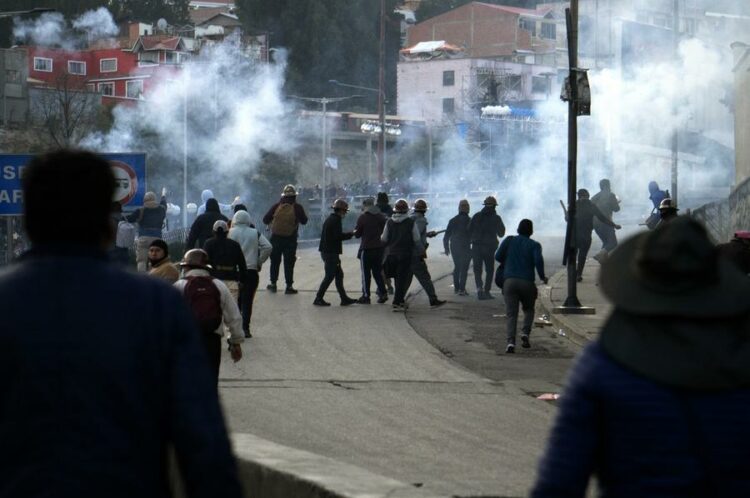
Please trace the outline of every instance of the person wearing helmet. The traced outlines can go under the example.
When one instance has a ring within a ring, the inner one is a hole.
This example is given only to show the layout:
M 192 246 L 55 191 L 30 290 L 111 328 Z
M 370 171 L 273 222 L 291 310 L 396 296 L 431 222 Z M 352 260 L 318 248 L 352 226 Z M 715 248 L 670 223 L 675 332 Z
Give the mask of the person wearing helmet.
M 386 223 L 380 240 L 386 245 L 386 257 L 384 263 L 384 270 L 387 277 L 394 278 L 395 291 L 392 303 L 393 311 L 406 311 L 405 299 L 412 277 L 412 258 L 415 253 L 420 254 L 424 253 L 420 235 L 414 220 L 408 215 L 409 207 L 407 201 L 400 198 L 394 205 L 394 213 Z
M 656 227 L 658 227 L 670 222 L 679 216 L 677 215 L 678 209 L 675 202 L 671 198 L 667 197 L 660 202 L 659 207 L 660 219 Z
M 241 328 L 242 320 L 236 300 L 227 287 L 221 280 L 212 277 L 210 273 L 209 256 L 207 252 L 201 249 L 192 249 L 186 252 L 180 265 L 184 272 L 182 278 L 173 285 L 185 298 L 195 317 L 201 331 L 201 335 L 216 382 L 218 383 L 222 342 L 225 326 L 231 334 L 229 340 L 231 356 L 235 363 L 242 358 L 241 344 L 244 340 Z M 220 316 L 216 323 L 213 322 L 215 315 Z
M 472 255 L 474 267 L 474 274 L 477 291 L 478 300 L 494 299 L 490 292 L 494 274 L 494 256 L 499 243 L 499 239 L 505 236 L 505 228 L 502 218 L 496 213 L 497 201 L 494 196 L 488 196 L 484 201 L 482 210 L 473 216 L 469 225 L 469 229 L 472 246 Z M 482 277 L 483 268 L 485 275 L 484 281 Z
M 308 218 L 303 207 L 296 202 L 297 192 L 293 185 L 286 185 L 283 190 L 281 200 L 270 208 L 263 218 L 263 223 L 269 226 L 271 233 L 270 242 L 273 248 L 271 253 L 270 282 L 266 288 L 271 292 L 276 292 L 280 266 L 283 258 L 286 287 L 285 294 L 297 294 L 297 290 L 293 286 L 299 224 L 306 225 Z
M 319 250 L 323 261 L 325 274 L 318 290 L 313 304 L 317 306 L 331 306 L 328 302 L 324 300 L 324 295 L 331 283 L 335 281 L 335 285 L 340 297 L 340 306 L 348 306 L 358 301 L 349 297 L 346 293 L 344 285 L 344 275 L 341 265 L 340 256 L 342 252 L 342 241 L 352 239 L 353 232 L 342 232 L 342 221 L 348 211 L 348 203 L 343 199 L 337 199 L 332 206 L 333 212 L 323 224 L 319 246 Z
M 443 239 L 445 254 L 452 256 L 454 264 L 453 277 L 454 293 L 463 296 L 468 296 L 466 289 L 466 283 L 469 267 L 471 260 L 471 245 L 469 229 L 471 218 L 469 217 L 470 207 L 468 200 L 464 199 L 459 202 L 458 209 L 458 214 L 449 221 Z
M 591 202 L 588 190 L 584 189 L 578 189 L 578 199 L 576 203 L 576 225 L 577 277 L 577 281 L 581 281 L 588 252 L 592 242 L 592 235 L 594 219 L 595 217 L 603 224 L 611 227 L 616 230 L 622 227 L 614 223 L 601 212 L 596 205 Z
M 229 289 L 234 299 L 238 301 L 240 282 L 246 281 L 247 275 L 247 267 L 243 251 L 239 243 L 232 239 L 228 238 L 229 229 L 227 223 L 222 220 L 217 220 L 213 227 L 214 236 L 206 241 L 203 248 L 207 254 L 212 268 L 211 272 L 212 276 L 221 280 Z
M 428 222 L 425 215 L 428 208 L 426 201 L 422 199 L 418 199 L 414 202 L 412 217 L 420 235 L 421 246 L 425 249 L 420 253 L 415 253 L 412 262 L 412 274 L 415 276 L 429 298 L 429 302 L 432 307 L 442 306 L 447 301 L 438 299 L 426 262 L 426 251 L 429 246 L 427 239 L 437 236 L 435 231 L 427 231 Z
M 362 276 L 362 295 L 359 300 L 359 304 L 370 304 L 371 300 L 370 291 L 371 280 L 374 279 L 376 284 L 377 301 L 380 305 L 387 301 L 388 295 L 382 272 L 382 266 L 384 251 L 384 246 L 380 238 L 386 222 L 386 218 L 375 204 L 375 200 L 371 197 L 363 199 L 362 208 L 362 213 L 358 218 L 354 232 L 354 236 L 361 239 L 358 256 L 360 260 Z

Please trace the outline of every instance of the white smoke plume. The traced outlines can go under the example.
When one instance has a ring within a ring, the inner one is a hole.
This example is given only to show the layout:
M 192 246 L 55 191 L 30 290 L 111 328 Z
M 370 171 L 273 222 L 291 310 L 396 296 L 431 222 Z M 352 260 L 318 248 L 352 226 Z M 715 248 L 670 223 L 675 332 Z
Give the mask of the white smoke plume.
M 99 9 L 86 12 L 72 22 L 73 28 L 86 34 L 89 40 L 96 40 L 117 37 L 119 30 L 113 19 L 109 10 L 104 7 L 100 7 Z
M 93 41 L 104 40 L 116 37 L 118 33 L 118 29 L 109 11 L 104 6 L 96 10 L 89 11 L 77 18 L 69 25 L 62 14 L 57 12 L 46 12 L 34 19 L 28 19 L 14 18 L 13 34 L 15 39 L 23 44 L 62 48 L 66 50 L 73 50 Z

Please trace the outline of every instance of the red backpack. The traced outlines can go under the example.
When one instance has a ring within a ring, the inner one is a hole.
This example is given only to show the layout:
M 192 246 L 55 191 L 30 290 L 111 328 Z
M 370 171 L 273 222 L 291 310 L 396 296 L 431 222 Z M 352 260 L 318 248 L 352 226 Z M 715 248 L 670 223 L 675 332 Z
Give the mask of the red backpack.
M 221 295 L 219 290 L 213 282 L 212 277 L 202 276 L 192 276 L 186 278 L 187 282 L 184 289 L 184 297 L 192 311 L 201 331 L 205 333 L 213 333 L 222 323 Z

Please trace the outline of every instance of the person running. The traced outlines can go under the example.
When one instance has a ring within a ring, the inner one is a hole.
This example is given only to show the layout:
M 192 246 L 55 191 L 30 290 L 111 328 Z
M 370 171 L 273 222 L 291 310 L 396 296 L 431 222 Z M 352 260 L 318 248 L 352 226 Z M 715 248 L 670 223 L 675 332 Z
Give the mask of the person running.
M 362 295 L 357 302 L 361 304 L 370 304 L 371 300 L 370 291 L 371 279 L 375 280 L 379 305 L 388 301 L 388 293 L 383 279 L 382 266 L 384 251 L 384 245 L 380 239 L 386 222 L 386 218 L 377 207 L 373 198 L 369 197 L 363 200 L 362 208 L 363 212 L 357 220 L 354 235 L 361 240 L 358 256 L 360 260 L 362 275 Z
M 613 213 L 620 211 L 620 200 L 611 190 L 610 180 L 603 178 L 600 182 L 600 191 L 592 197 L 591 202 L 598 207 L 598 208 L 611 222 L 613 218 Z M 617 236 L 614 228 L 601 222 L 595 218 L 594 221 L 594 230 L 602 243 L 602 248 L 593 258 L 601 264 L 608 255 L 617 245 Z
M 242 328 L 246 338 L 252 337 L 250 330 L 250 323 L 252 315 L 254 298 L 259 284 L 259 273 L 262 265 L 270 255 L 272 247 L 268 239 L 253 226 L 249 213 L 245 210 L 239 210 L 233 215 L 232 226 L 229 232 L 229 238 L 237 242 L 240 246 L 244 255 L 247 269 L 245 280 L 241 282 L 238 304 L 242 315 Z
M 498 239 L 505 236 L 505 227 L 501 217 L 496 213 L 497 201 L 494 196 L 488 196 L 484 201 L 482 210 L 472 217 L 469 227 L 469 231 L 471 235 L 473 266 L 478 300 L 495 299 L 490 292 L 494 275 L 494 255 L 498 245 Z M 482 277 L 483 268 L 485 275 L 484 281 Z
M 469 226 L 472 219 L 469 217 L 470 207 L 468 200 L 464 199 L 459 202 L 458 209 L 458 214 L 449 221 L 443 239 L 445 254 L 452 256 L 454 266 L 453 275 L 454 293 L 458 295 L 465 296 L 469 295 L 466 289 L 466 283 L 468 275 L 468 271 L 471 261 L 471 244 Z
M 576 204 L 576 228 L 577 274 L 577 282 L 583 281 L 583 273 L 586 260 L 592 241 L 593 221 L 595 217 L 604 224 L 616 230 L 621 228 L 620 224 L 615 224 L 604 215 L 590 200 L 588 190 L 584 189 L 579 189 L 577 193 L 578 197 Z
M 412 274 L 415 276 L 429 298 L 429 302 L 430 306 L 435 307 L 441 306 L 447 302 L 444 300 L 438 299 L 433 282 L 426 263 L 428 243 L 426 238 L 431 238 L 436 236 L 435 231 L 427 231 L 428 222 L 425 215 L 428 208 L 426 201 L 422 199 L 417 199 L 414 204 L 413 211 L 411 216 L 420 235 L 420 241 L 423 252 L 414 252 L 412 263 Z
M 271 292 L 277 292 L 277 284 L 282 257 L 283 258 L 286 287 L 285 294 L 297 294 L 297 290 L 293 286 L 299 225 L 304 225 L 308 222 L 308 218 L 303 207 L 296 202 L 297 194 L 294 185 L 286 185 L 283 190 L 281 200 L 270 208 L 263 218 L 263 223 L 270 226 L 271 236 L 270 242 L 273 247 L 271 255 L 270 282 L 266 288 Z
M 387 221 L 380 239 L 386 246 L 386 257 L 384 265 L 386 276 L 394 278 L 395 292 L 392 303 L 393 311 L 405 311 L 407 307 L 405 299 L 412 277 L 412 260 L 415 253 L 420 254 L 424 253 L 419 231 L 413 219 L 408 214 L 409 207 L 407 201 L 401 198 L 394 204 L 394 212 L 391 218 Z
M 348 212 L 348 203 L 342 199 L 337 199 L 332 206 L 333 212 L 323 224 L 319 246 L 319 250 L 323 261 L 325 274 L 318 290 L 313 304 L 317 306 L 331 306 L 324 299 L 325 292 L 331 283 L 335 281 L 335 285 L 340 297 L 340 306 L 348 306 L 358 301 L 349 297 L 346 293 L 344 285 L 344 275 L 341 265 L 340 256 L 342 252 L 342 242 L 353 237 L 353 232 L 342 232 L 342 220 Z
M 530 348 L 530 335 L 534 318 L 535 302 L 538 294 L 534 276 L 535 269 L 540 279 L 546 284 L 548 280 L 545 273 L 541 244 L 531 238 L 533 231 L 533 224 L 531 220 L 523 219 L 519 224 L 517 230 L 518 236 L 505 238 L 495 254 L 495 260 L 503 266 L 503 292 L 506 308 L 507 325 L 506 342 L 506 353 L 513 354 L 515 350 L 517 323 L 520 302 L 524 315 L 521 339 L 523 348 Z

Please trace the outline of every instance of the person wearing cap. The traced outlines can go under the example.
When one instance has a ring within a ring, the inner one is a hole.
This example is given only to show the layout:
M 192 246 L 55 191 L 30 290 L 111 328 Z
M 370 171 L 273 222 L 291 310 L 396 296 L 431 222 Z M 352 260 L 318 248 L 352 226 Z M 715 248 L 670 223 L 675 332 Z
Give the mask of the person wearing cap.
M 249 213 L 245 210 L 239 210 L 234 215 L 229 233 L 229 238 L 235 241 L 240 245 L 245 259 L 247 270 L 245 279 L 240 287 L 238 303 L 242 316 L 242 328 L 246 338 L 251 338 L 250 323 L 252 315 L 254 298 L 259 284 L 259 272 L 263 263 L 267 260 L 273 248 L 267 238 L 253 226 Z
M 358 300 L 360 304 L 370 304 L 371 300 L 370 291 L 371 279 L 375 280 L 378 298 L 377 303 L 382 304 L 387 302 L 388 294 L 385 284 L 382 269 L 382 264 L 384 253 L 384 245 L 380 239 L 386 222 L 386 218 L 375 204 L 375 200 L 371 196 L 363 199 L 362 208 L 362 213 L 357 220 L 354 232 L 355 237 L 361 239 L 358 255 L 360 261 L 362 276 L 362 295 Z
M 679 211 L 673 199 L 667 197 L 660 202 L 659 207 L 660 219 L 656 227 L 670 222 L 678 217 L 677 211 Z
M 729 242 L 717 245 L 719 255 L 736 265 L 745 275 L 750 274 L 750 231 L 737 231 Z
M 387 276 L 394 278 L 395 292 L 392 304 L 394 312 L 407 310 L 405 297 L 412 279 L 412 261 L 414 254 L 421 254 L 425 251 L 419 231 L 414 220 L 408 213 L 409 209 L 408 202 L 400 198 L 394 205 L 394 213 L 386 223 L 380 240 L 386 245 L 386 257 L 384 263 L 384 268 Z
M 441 306 L 447 302 L 438 298 L 436 292 L 433 282 L 426 263 L 428 243 L 426 238 L 431 238 L 436 236 L 436 232 L 427 230 L 428 221 L 425 215 L 428 208 L 426 201 L 422 199 L 418 199 L 414 202 L 413 211 L 411 216 L 420 235 L 421 246 L 424 250 L 420 252 L 415 252 L 412 261 L 412 275 L 416 277 L 429 299 L 430 306 L 435 307 Z
M 213 228 L 216 221 L 220 220 L 227 222 L 229 219 L 220 212 L 219 204 L 217 200 L 213 198 L 206 199 L 206 209 L 204 213 L 197 216 L 190 228 L 186 244 L 186 251 L 195 248 L 203 248 L 206 241 L 213 236 Z
M 472 246 L 472 254 L 474 269 L 474 276 L 479 300 L 494 299 L 490 292 L 494 275 L 494 256 L 499 243 L 499 239 L 505 236 L 505 228 L 502 218 L 496 213 L 497 201 L 494 196 L 488 196 L 484 201 L 482 210 L 473 216 L 469 225 L 469 229 Z M 485 274 L 483 280 L 482 275 L 483 269 Z
M 185 253 L 180 265 L 184 271 L 182 278 L 175 283 L 174 287 L 184 295 L 186 288 L 192 280 L 201 277 L 209 279 L 219 292 L 222 317 L 222 322 L 214 331 L 200 334 L 202 339 L 215 381 L 218 383 L 221 356 L 222 340 L 227 329 L 230 335 L 228 340 L 231 357 L 236 364 L 242 357 L 241 343 L 245 341 L 241 327 L 242 320 L 236 298 L 222 280 L 215 278 L 210 274 L 212 270 L 207 252 L 201 249 L 193 249 Z
M 520 304 L 524 314 L 521 339 L 523 348 L 530 348 L 530 334 L 534 319 L 535 304 L 538 293 L 535 283 L 534 270 L 545 284 L 548 282 L 545 271 L 541 244 L 530 237 L 533 233 L 533 221 L 524 218 L 519 224 L 517 230 L 517 236 L 504 238 L 495 255 L 495 259 L 503 266 L 502 272 L 504 280 L 502 290 L 506 307 L 507 326 L 506 341 L 506 353 L 515 353 L 518 314 Z
M 595 340 L 587 345 L 573 366 L 530 496 L 536 498 L 553 496 L 584 497 L 591 476 L 595 475 L 601 496 L 636 497 L 659 496 L 684 497 L 729 497 L 750 496 L 750 304 L 750 279 L 718 255 L 702 225 L 688 217 L 679 217 L 667 225 L 640 234 L 620 244 L 602 265 L 599 286 L 615 307 Z
M 213 225 L 214 236 L 206 241 L 203 248 L 207 254 L 209 263 L 212 267 L 211 274 L 214 278 L 220 279 L 229 289 L 234 299 L 238 301 L 240 283 L 247 280 L 247 267 L 245 257 L 240 244 L 236 241 L 228 238 L 229 229 L 226 221 L 218 220 Z
M 594 218 L 596 217 L 601 223 L 614 229 L 621 229 L 620 225 L 614 223 L 604 215 L 590 199 L 588 190 L 582 188 L 577 191 L 578 198 L 576 204 L 576 240 L 577 262 L 576 270 L 577 274 L 577 281 L 582 281 L 584 268 L 588 253 L 592 243 L 592 233 L 594 226 Z
M 470 208 L 468 200 L 463 199 L 459 202 L 458 209 L 458 214 L 449 221 L 443 239 L 445 254 L 452 256 L 454 265 L 453 278 L 454 293 L 458 295 L 465 296 L 469 295 L 466 289 L 466 283 L 468 274 L 468 270 L 471 262 L 471 244 L 469 226 L 471 219 L 469 216 Z
M 202 498 L 243 496 L 216 388 L 203 351 L 198 330 L 182 297 L 162 281 L 133 274 L 109 262 L 106 253 L 114 235 L 110 219 L 111 202 L 117 186 L 110 162 L 90 152 L 64 149 L 32 158 L 22 175 L 24 226 L 32 248 L 0 275 L 0 405 L 0 432 L 2 436 L 0 495 L 17 497 L 50 496 L 67 498 L 100 496 L 143 497 L 169 496 L 168 483 L 176 476 L 164 456 L 173 450 L 186 496 Z M 64 222 L 50 214 L 59 208 L 59 192 L 86 191 L 85 208 Z
M 613 218 L 613 213 L 620 211 L 620 200 L 611 190 L 611 185 L 609 179 L 603 179 L 599 181 L 600 191 L 591 198 L 591 202 L 611 221 Z M 593 258 L 601 263 L 617 245 L 617 238 L 616 233 L 613 227 L 602 223 L 598 219 L 594 219 L 594 230 L 602 243 L 602 248 Z
M 160 202 L 157 202 L 155 193 L 150 191 L 145 193 L 143 206 L 125 217 L 126 221 L 133 223 L 138 223 L 138 237 L 136 241 L 136 256 L 137 268 L 139 272 L 146 272 L 148 268 L 148 250 L 152 241 L 162 237 L 162 230 L 166 216 L 167 203 L 166 198 L 166 189 L 162 189 L 162 194 Z
M 340 306 L 348 306 L 358 301 L 349 297 L 346 293 L 344 285 L 344 275 L 341 265 L 340 256 L 342 252 L 342 241 L 353 238 L 354 232 L 343 232 L 342 221 L 348 211 L 348 203 L 342 199 L 337 199 L 332 206 L 333 212 L 325 221 L 322 228 L 319 249 L 324 265 L 324 277 L 320 285 L 313 303 L 317 306 L 331 306 L 324 299 L 325 293 L 332 282 L 335 282 L 336 289 L 340 297 Z
M 179 271 L 175 265 L 170 262 L 169 255 L 169 250 L 168 245 L 163 239 L 156 239 L 149 245 L 148 257 L 150 269 L 148 274 L 155 277 L 163 279 L 171 284 L 175 283 L 179 278 Z
M 297 290 L 293 287 L 299 224 L 306 225 L 308 218 L 303 207 L 296 202 L 297 192 L 293 185 L 286 185 L 283 190 L 281 200 L 273 205 L 267 212 L 262 220 L 264 224 L 269 225 L 271 233 L 270 243 L 273 247 L 270 258 L 271 262 L 270 271 L 270 282 L 266 288 L 271 292 L 276 292 L 281 262 L 283 256 L 284 272 L 286 287 L 285 294 L 297 294 Z

